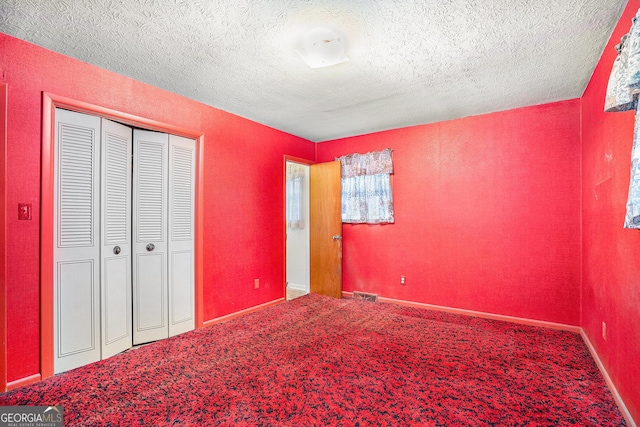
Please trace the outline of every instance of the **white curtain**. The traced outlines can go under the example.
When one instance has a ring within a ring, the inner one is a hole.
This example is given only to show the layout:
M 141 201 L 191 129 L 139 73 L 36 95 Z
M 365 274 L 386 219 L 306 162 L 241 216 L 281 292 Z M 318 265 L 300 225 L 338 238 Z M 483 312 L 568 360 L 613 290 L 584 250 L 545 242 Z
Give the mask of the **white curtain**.
M 305 173 L 305 166 L 293 163 L 287 163 L 286 172 L 286 217 L 287 227 L 291 229 L 304 229 L 303 196 L 303 185 Z
M 616 48 L 618 55 L 613 65 L 608 83 L 604 108 L 604 112 L 619 112 L 631 110 L 635 110 L 635 120 L 633 144 L 631 159 L 630 179 L 624 226 L 626 228 L 640 229 L 640 105 L 637 100 L 640 92 L 640 9 L 632 21 L 630 32 L 623 36 Z
M 393 201 L 390 176 L 393 172 L 392 155 L 392 149 L 390 149 L 362 154 L 352 154 L 339 158 L 342 166 L 342 223 L 394 223 L 394 216 Z
M 634 134 L 631 157 L 630 181 L 626 209 L 626 213 L 624 223 L 624 228 L 640 229 L 640 110 L 639 106 L 635 118 Z

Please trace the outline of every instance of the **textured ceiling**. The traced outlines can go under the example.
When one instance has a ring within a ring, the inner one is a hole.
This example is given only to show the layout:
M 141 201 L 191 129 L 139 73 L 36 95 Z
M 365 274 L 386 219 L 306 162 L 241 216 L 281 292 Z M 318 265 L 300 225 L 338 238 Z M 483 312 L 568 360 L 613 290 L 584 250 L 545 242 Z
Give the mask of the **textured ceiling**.
M 310 140 L 318 141 L 580 97 L 627 0 L 621 0 L 212 0 L 0 0 L 0 31 L 22 39 Z M 294 51 L 304 32 L 322 25 L 343 36 L 349 61 L 331 67 L 310 69 Z

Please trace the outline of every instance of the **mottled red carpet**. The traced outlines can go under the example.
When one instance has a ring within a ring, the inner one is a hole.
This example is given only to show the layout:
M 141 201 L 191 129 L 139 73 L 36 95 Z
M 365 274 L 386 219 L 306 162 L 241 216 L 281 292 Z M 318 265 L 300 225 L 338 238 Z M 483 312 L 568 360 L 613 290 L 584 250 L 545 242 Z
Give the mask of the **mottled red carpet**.
M 65 425 L 224 426 L 563 426 L 621 426 L 626 425 L 584 343 L 578 334 L 393 305 L 308 295 L 234 320 L 145 346 L 0 396 L 0 405 L 64 405 Z

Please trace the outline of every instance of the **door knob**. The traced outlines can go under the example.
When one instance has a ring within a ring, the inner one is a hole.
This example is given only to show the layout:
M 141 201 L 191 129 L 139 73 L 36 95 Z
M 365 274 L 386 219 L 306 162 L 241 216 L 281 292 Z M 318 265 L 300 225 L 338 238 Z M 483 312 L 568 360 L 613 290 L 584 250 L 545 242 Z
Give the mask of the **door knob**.
M 113 253 L 117 255 L 121 252 L 121 248 L 119 246 L 115 246 L 113 249 Z
M 150 252 L 154 250 L 155 249 L 155 245 L 153 243 L 149 243 L 146 247 L 146 250 Z
M 337 240 L 341 240 L 342 238 L 342 236 L 340 235 L 334 235 L 332 238 L 337 241 Z

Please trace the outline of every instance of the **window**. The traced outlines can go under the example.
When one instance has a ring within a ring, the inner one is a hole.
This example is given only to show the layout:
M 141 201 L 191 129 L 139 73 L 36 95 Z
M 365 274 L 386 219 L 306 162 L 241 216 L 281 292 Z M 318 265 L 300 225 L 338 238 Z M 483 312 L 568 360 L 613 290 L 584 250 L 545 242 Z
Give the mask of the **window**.
M 392 155 L 392 149 L 385 150 L 363 154 L 351 154 L 339 158 L 342 166 L 342 223 L 394 223 L 393 201 L 390 176 L 393 172 Z
M 293 163 L 287 163 L 286 170 L 286 216 L 287 228 L 294 229 L 304 229 L 303 196 L 303 184 L 305 173 L 305 166 Z

